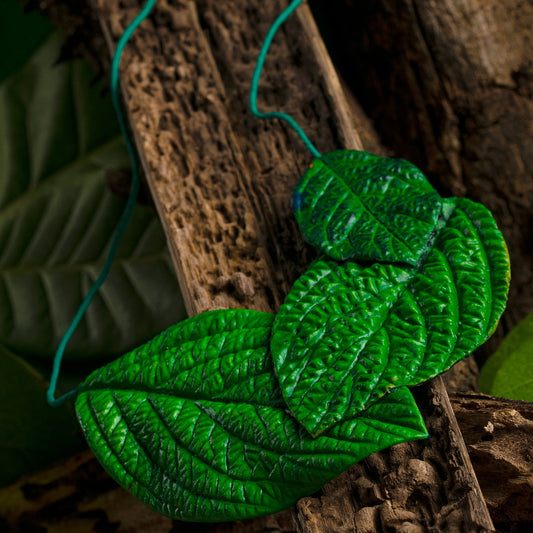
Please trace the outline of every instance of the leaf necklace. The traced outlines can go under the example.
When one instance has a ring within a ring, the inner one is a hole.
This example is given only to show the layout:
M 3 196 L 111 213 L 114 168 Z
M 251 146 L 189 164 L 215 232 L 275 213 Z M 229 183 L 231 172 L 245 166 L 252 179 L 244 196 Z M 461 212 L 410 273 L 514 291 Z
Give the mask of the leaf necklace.
M 205 312 L 171 327 L 147 343 L 92 373 L 77 389 L 60 398 L 53 398 L 63 349 L 106 273 L 105 268 L 73 321 L 57 352 L 48 397 L 53 406 L 75 396 L 77 415 L 88 442 L 100 462 L 119 483 L 152 508 L 175 519 L 209 522 L 250 518 L 279 511 L 317 490 L 357 461 L 393 444 L 427 437 L 426 428 L 408 387 L 429 379 L 466 357 L 494 331 L 505 304 L 509 281 L 509 261 L 504 240 L 487 208 L 463 198 L 441 198 L 415 166 L 405 161 L 348 150 L 320 154 L 293 118 L 280 112 L 262 113 L 256 107 L 257 90 L 264 59 L 277 29 L 304 0 L 293 0 L 271 27 L 259 54 L 250 92 L 250 108 L 257 117 L 284 119 L 296 132 L 315 158 L 296 186 L 292 197 L 294 213 L 305 238 L 322 252 L 293 287 L 277 315 L 239 309 Z M 123 132 L 125 128 L 118 100 L 118 63 L 127 39 L 156 3 L 149 0 L 119 41 L 113 62 L 112 89 Z M 137 156 L 125 134 L 133 161 Z

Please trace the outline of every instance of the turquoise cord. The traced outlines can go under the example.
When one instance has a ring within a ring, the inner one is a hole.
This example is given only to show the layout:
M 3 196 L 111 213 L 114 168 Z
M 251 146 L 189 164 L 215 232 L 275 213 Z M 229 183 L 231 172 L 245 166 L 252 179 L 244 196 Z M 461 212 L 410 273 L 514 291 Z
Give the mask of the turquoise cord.
M 52 407 L 61 405 L 71 398 L 76 396 L 78 389 L 76 388 L 56 399 L 55 394 L 61 363 L 66 346 L 86 312 L 92 300 L 104 282 L 109 272 L 120 241 L 133 212 L 138 194 L 140 182 L 138 157 L 129 135 L 124 115 L 120 104 L 119 89 L 119 70 L 121 55 L 129 39 L 136 29 L 148 16 L 157 0 L 148 0 L 143 8 L 126 29 L 117 43 L 111 66 L 110 80 L 112 100 L 131 161 L 132 169 L 132 181 L 129 196 L 124 210 L 117 226 L 102 269 L 98 277 L 88 292 L 63 336 L 55 353 L 49 387 L 47 393 L 47 401 Z
M 110 83 L 112 100 L 131 161 L 132 167 L 132 182 L 129 196 L 123 213 L 117 226 L 102 269 L 98 277 L 86 295 L 73 319 L 62 338 L 55 354 L 50 382 L 47 394 L 47 401 L 52 406 L 59 406 L 78 394 L 77 387 L 56 399 L 55 393 L 62 360 L 66 346 L 71 338 L 93 299 L 108 275 L 120 241 L 132 214 L 135 205 L 140 183 L 138 157 L 129 136 L 125 118 L 121 108 L 119 94 L 119 68 L 121 56 L 125 46 L 136 29 L 148 16 L 157 0 L 148 0 L 143 8 L 126 29 L 118 41 L 111 65 Z M 260 112 L 257 107 L 257 93 L 261 73 L 265 59 L 273 39 L 278 29 L 304 0 L 293 0 L 274 22 L 266 36 L 257 59 L 256 66 L 252 77 L 249 102 L 251 111 L 255 116 L 261 119 L 279 119 L 285 121 L 297 134 L 314 157 L 321 157 L 320 153 L 309 139 L 303 130 L 291 116 L 281 112 Z
M 249 99 L 249 103 L 251 111 L 255 116 L 261 119 L 279 119 L 285 121 L 297 134 L 314 157 L 317 158 L 321 156 L 320 152 L 316 148 L 309 139 L 303 130 L 291 116 L 281 112 L 260 112 L 257 107 L 257 95 L 259 82 L 261 73 L 265 59 L 273 39 L 278 29 L 304 0 L 293 0 L 289 5 L 278 17 L 272 25 L 266 36 L 258 56 L 256 66 L 252 78 Z

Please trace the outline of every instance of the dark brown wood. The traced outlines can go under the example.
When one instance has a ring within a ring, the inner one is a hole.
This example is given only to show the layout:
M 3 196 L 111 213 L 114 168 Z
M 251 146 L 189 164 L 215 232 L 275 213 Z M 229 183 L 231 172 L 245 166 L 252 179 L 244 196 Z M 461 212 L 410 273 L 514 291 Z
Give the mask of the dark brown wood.
M 256 521 L 238 522 L 208 526 L 201 524 L 177 523 L 149 509 L 116 484 L 101 467 L 91 451 L 85 451 L 42 472 L 23 477 L 11 486 L 0 489 L 0 531 L 12 533 L 48 532 L 61 533 L 85 533 L 89 531 L 123 533 L 144 532 L 165 533 L 201 533 L 209 531 L 224 533 L 295 533 L 290 513 L 285 512 Z
M 533 403 L 497 398 L 477 393 L 459 393 L 451 395 L 453 408 L 456 415 L 485 498 L 492 516 L 498 527 L 506 526 L 509 530 L 512 524 L 521 523 L 525 526 L 533 524 L 533 457 Z
M 509 245 L 512 268 L 512 278 L 508 308 L 497 333 L 483 348 L 484 355 L 493 352 L 505 333 L 533 310 L 533 223 L 533 136 L 531 126 L 533 119 L 533 46 L 531 31 L 533 24 L 533 2 L 520 0 L 376 0 L 372 2 L 345 0 L 333 9 L 327 0 L 313 0 L 313 5 L 324 24 L 326 41 L 337 65 L 367 113 L 371 116 L 384 142 L 397 153 L 419 165 L 443 193 L 470 198 L 483 203 L 492 211 Z
M 315 253 L 301 241 L 289 204 L 291 189 L 311 159 L 293 133 L 280 123 L 262 123 L 250 115 L 247 106 L 249 84 L 259 46 L 271 22 L 287 3 L 283 1 L 237 0 L 159 0 L 154 15 L 136 32 L 124 55 L 122 75 L 124 99 L 146 176 L 166 232 L 190 314 L 214 308 L 238 307 L 274 311 Z M 432 436 L 429 441 L 401 445 L 374 455 L 326 486 L 319 494 L 301 500 L 293 510 L 252 521 L 216 525 L 172 524 L 169 520 L 157 517 L 117 488 L 106 487 L 78 498 L 66 488 L 63 494 L 59 487 L 77 485 L 72 468 L 56 472 L 51 488 L 45 481 L 48 472 L 31 479 L 40 492 L 38 503 L 27 498 L 20 484 L 12 489 L 18 496 L 7 516 L 11 527 L 24 517 L 28 526 L 31 516 L 42 517 L 32 523 L 53 530 L 42 518 L 45 507 L 58 523 L 72 531 L 82 531 L 88 514 L 102 524 L 123 532 L 158 526 L 163 531 L 228 532 L 261 531 L 298 532 L 387 531 L 493 531 L 492 525 L 442 381 L 438 379 L 418 390 L 417 397 Z M 376 149 L 375 137 L 357 103 L 348 104 L 306 5 L 282 28 L 267 59 L 260 94 L 261 108 L 288 110 L 301 123 L 321 151 L 342 148 L 360 148 L 360 137 Z M 111 47 L 140 7 L 135 0 L 95 0 L 95 7 Z M 86 454 L 76 475 L 83 477 L 95 464 Z M 353 124 L 365 130 L 359 138 Z M 0 517 L 5 512 L 0 492 Z M 129 519 L 136 515 L 139 529 Z M 108 479 L 100 472 L 97 479 Z
M 463 392 L 472 392 L 479 391 L 479 369 L 477 364 L 473 355 L 459 362 L 446 372 L 442 376 L 444 384 L 448 393 Z
M 399 531 L 410 532 L 437 531 L 489 531 L 492 526 L 486 515 L 483 500 L 473 472 L 468 454 L 441 379 L 437 377 L 432 383 L 414 390 L 419 405 L 427 424 L 430 437 L 429 441 L 401 444 L 379 453 L 356 465 L 325 487 L 319 496 L 301 499 L 298 503 L 296 519 L 299 526 L 298 531 L 313 533 L 332 531 L 343 533 L 354 532 Z

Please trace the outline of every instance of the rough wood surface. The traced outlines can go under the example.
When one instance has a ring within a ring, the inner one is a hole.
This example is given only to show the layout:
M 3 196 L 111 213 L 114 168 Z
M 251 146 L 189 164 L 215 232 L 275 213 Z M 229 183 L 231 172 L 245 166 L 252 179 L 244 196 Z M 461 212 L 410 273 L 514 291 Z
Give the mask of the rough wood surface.
M 214 308 L 241 307 L 275 311 L 297 276 L 304 270 L 314 253 L 302 243 L 290 210 L 290 190 L 311 159 L 293 133 L 278 123 L 261 123 L 246 110 L 249 82 L 262 38 L 285 2 L 190 0 L 159 1 L 154 15 L 136 33 L 123 58 L 124 97 L 145 170 L 160 215 L 164 223 L 190 314 Z M 257 520 L 216 525 L 175 524 L 152 513 L 110 483 L 87 453 L 74 461 L 72 468 L 43 474 L 12 488 L 17 503 L 7 511 L 0 502 L 0 515 L 15 532 L 19 524 L 40 526 L 42 531 L 83 531 L 90 519 L 94 530 L 132 531 L 257 532 L 430 531 L 489 531 L 493 529 L 441 379 L 418 389 L 417 396 L 432 435 L 428 441 L 398 446 L 369 458 L 326 486 L 320 493 L 300 501 L 293 510 Z M 321 151 L 360 146 L 350 113 L 358 110 L 357 104 L 347 105 L 306 6 L 281 29 L 267 60 L 260 93 L 261 108 L 288 110 L 304 127 Z M 97 10 L 111 45 L 139 9 L 135 0 L 97 0 Z M 92 477 L 103 485 L 86 491 Z M 362 115 L 354 120 L 366 129 L 368 122 Z M 365 133 L 361 138 L 374 139 Z
M 533 40 L 530 35 L 533 24 L 533 2 L 520 0 L 378 0 L 367 2 L 344 0 L 333 10 L 327 0 L 312 0 L 326 32 L 326 42 L 338 66 L 384 140 L 394 151 L 428 171 L 433 181 L 443 192 L 480 201 L 491 209 L 510 246 L 512 277 L 509 304 L 498 332 L 485 346 L 484 355 L 493 351 L 505 333 L 533 310 L 533 128 Z
M 524 531 L 530 531 L 533 524 L 533 434 L 533 403 L 502 399 L 475 393 L 458 393 L 451 396 L 454 411 L 456 415 L 485 498 L 493 518 L 499 527 L 510 526 L 514 523 L 522 523 Z
M 309 261 L 311 251 L 302 243 L 290 209 L 290 191 L 310 159 L 293 132 L 281 126 L 261 123 L 247 111 L 247 95 L 258 49 L 270 23 L 280 10 L 280 2 L 270 2 L 258 10 L 242 2 L 174 2 L 171 7 L 163 0 L 158 3 L 154 18 L 140 28 L 124 56 L 123 83 L 135 134 L 138 140 L 155 202 L 166 229 L 189 313 L 193 314 L 213 308 L 243 307 L 269 311 L 277 309 L 293 282 Z M 317 39 L 302 24 L 301 11 L 281 31 L 267 59 L 260 97 L 264 107 L 283 105 L 301 122 L 323 152 L 342 146 L 360 146 L 346 115 L 346 106 L 335 105 L 331 93 L 340 94 L 340 88 L 331 86 L 333 77 L 320 63 Z M 101 2 L 103 17 L 110 22 L 104 27 L 115 40 L 139 7 L 136 2 L 123 2 L 132 9 L 115 9 L 116 2 Z M 299 72 L 293 61 L 307 66 Z M 304 19 L 309 26 L 313 21 L 308 14 Z
M 325 487 L 319 496 L 301 499 L 297 504 L 298 512 L 296 516 L 299 532 L 320 533 L 328 531 L 341 533 L 387 531 L 414 533 L 426 531 L 489 531 L 492 526 L 485 513 L 484 504 L 480 505 L 481 496 L 460 431 L 455 420 L 447 394 L 439 376 L 429 385 L 413 390 L 427 424 L 430 435 L 429 441 L 401 444 L 379 453 L 356 465 Z

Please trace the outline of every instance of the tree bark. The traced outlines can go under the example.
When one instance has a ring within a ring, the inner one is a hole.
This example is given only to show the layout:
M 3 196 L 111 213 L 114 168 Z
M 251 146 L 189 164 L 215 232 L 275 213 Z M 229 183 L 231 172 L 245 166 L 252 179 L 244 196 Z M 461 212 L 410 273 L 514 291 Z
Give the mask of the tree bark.
M 499 529 L 512 530 L 514 524 L 521 524 L 523 531 L 530 531 L 533 524 L 533 457 L 531 453 L 533 442 L 533 403 L 497 398 L 477 393 L 460 393 L 451 395 L 452 404 L 466 442 L 469 453 L 491 514 Z
M 493 213 L 509 245 L 512 268 L 512 279 L 508 308 L 496 335 L 483 347 L 484 356 L 494 351 L 504 334 L 533 310 L 533 235 L 533 73 L 531 28 L 533 24 L 533 2 L 520 0 L 377 0 L 373 2 L 357 2 L 345 0 L 333 11 L 325 0 L 313 0 L 314 7 L 323 23 L 325 39 L 337 66 L 365 110 L 373 120 L 384 142 L 398 154 L 412 161 L 429 174 L 433 183 L 446 195 L 465 196 L 485 204 Z

